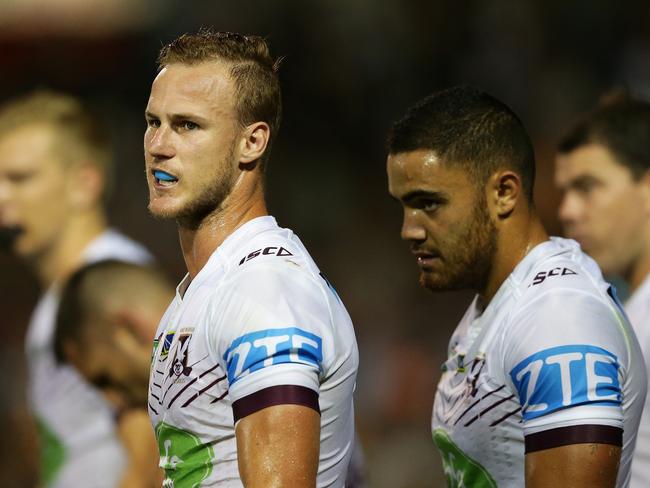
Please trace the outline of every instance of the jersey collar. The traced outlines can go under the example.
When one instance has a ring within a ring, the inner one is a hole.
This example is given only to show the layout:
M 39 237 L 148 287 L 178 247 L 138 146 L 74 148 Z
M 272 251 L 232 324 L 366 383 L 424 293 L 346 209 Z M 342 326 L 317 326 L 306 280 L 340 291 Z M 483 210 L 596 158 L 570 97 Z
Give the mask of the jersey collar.
M 178 299 L 182 300 L 190 289 L 195 287 L 216 269 L 227 267 L 229 262 L 244 243 L 246 243 L 251 237 L 260 233 L 266 230 L 273 229 L 278 227 L 276 220 L 273 216 L 268 215 L 254 218 L 248 221 L 236 229 L 217 247 L 201 270 L 197 274 L 193 280 L 190 277 L 188 272 L 176 288 L 176 295 Z

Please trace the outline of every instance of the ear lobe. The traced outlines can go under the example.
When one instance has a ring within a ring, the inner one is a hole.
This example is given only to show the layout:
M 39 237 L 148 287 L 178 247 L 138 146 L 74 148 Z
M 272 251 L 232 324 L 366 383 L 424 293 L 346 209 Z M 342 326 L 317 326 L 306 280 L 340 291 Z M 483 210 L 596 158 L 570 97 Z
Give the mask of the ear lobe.
M 62 345 L 64 360 L 79 370 L 83 371 L 84 362 L 83 357 L 77 343 L 70 340 L 65 340 Z
M 502 171 L 493 175 L 493 180 L 494 210 L 499 219 L 506 219 L 515 209 L 517 202 L 521 195 L 522 189 L 520 176 L 511 171 Z
M 641 178 L 640 181 L 642 192 L 643 197 L 645 205 L 644 204 L 646 215 L 650 216 L 650 170 L 647 170 Z
M 257 122 L 246 127 L 240 145 L 240 149 L 239 162 L 246 164 L 259 160 L 263 155 L 268 145 L 270 138 L 270 128 L 266 122 Z
M 73 206 L 84 209 L 94 206 L 100 201 L 104 187 L 104 177 L 98 167 L 88 162 L 81 162 L 71 167 L 69 171 L 67 184 L 71 202 Z

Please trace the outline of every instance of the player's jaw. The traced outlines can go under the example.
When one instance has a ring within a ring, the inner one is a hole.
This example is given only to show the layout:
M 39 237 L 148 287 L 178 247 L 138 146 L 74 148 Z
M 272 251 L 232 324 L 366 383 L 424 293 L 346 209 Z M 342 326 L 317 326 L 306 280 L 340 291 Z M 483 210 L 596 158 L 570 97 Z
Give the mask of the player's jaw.
M 464 224 L 447 233 L 439 238 L 435 245 L 414 245 L 413 250 L 420 268 L 420 284 L 433 291 L 446 291 L 468 289 L 479 291 L 483 289 L 487 281 L 497 247 L 497 231 L 485 210 L 477 207 L 474 212 Z
M 164 170 L 152 165 L 148 170 L 149 193 L 150 199 L 148 209 L 154 217 L 164 219 L 173 219 L 181 224 L 193 226 L 198 225 L 206 217 L 220 208 L 232 191 L 234 184 L 234 178 L 233 171 L 226 166 L 219 172 L 211 177 L 197 174 L 183 174 L 179 171 Z

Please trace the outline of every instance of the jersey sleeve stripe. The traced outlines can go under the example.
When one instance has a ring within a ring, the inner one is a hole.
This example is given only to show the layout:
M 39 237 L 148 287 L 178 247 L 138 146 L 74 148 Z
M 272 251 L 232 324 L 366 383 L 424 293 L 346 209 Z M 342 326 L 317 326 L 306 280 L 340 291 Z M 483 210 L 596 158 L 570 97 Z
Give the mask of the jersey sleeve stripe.
M 623 429 L 605 425 L 575 425 L 571 426 L 551 429 L 525 436 L 525 454 L 533 452 L 568 445 L 586 443 L 608 444 L 618 446 L 622 446 Z
M 319 397 L 317 392 L 307 387 L 296 385 L 279 385 L 266 388 L 246 396 L 233 402 L 232 407 L 235 422 L 262 409 L 272 406 L 292 404 L 297 405 L 302 405 L 313 409 L 320 414 Z

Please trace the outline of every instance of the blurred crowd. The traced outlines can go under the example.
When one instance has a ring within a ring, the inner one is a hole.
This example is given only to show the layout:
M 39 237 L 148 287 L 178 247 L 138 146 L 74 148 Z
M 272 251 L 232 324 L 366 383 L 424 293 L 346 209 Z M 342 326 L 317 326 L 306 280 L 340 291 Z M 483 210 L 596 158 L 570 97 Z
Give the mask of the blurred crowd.
M 431 91 L 461 82 L 479 86 L 509 104 L 521 117 L 531 133 L 537 153 L 536 203 L 550 234 L 561 233 L 557 218 L 559 195 L 553 184 L 552 160 L 558 136 L 580 113 L 594 105 L 601 94 L 614 86 L 626 86 L 639 96 L 650 96 L 650 4 L 643 2 L 481 1 L 381 1 L 252 0 L 248 2 L 155 0 L 87 2 L 79 0 L 31 0 L 0 3 L 0 102 L 38 87 L 59 89 L 84 98 L 106 120 L 116 153 L 116 170 L 108 206 L 111 225 L 148 247 L 173 283 L 182 278 L 184 267 L 173 223 L 154 222 L 147 213 L 142 144 L 145 125 L 143 115 L 159 46 L 182 33 L 204 27 L 266 36 L 276 57 L 282 57 L 283 121 L 268 169 L 269 208 L 281 225 L 295 229 L 345 302 L 355 324 L 361 359 L 356 395 L 357 423 L 365 454 L 370 486 L 415 488 L 442 485 L 442 469 L 429 434 L 433 393 L 450 334 L 469 302 L 470 293 L 434 295 L 418 287 L 415 261 L 399 238 L 400 210 L 386 192 L 384 141 L 387 129 L 404 108 Z M 38 294 L 37 282 L 25 266 L 9 255 L 0 255 L 0 387 L 0 486 L 29 486 L 31 463 L 35 460 L 34 441 L 21 427 L 26 419 L 24 342 L 26 325 Z

